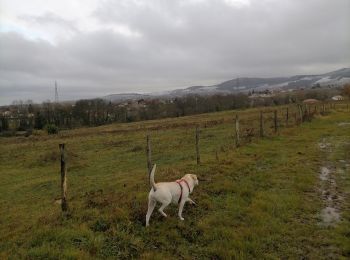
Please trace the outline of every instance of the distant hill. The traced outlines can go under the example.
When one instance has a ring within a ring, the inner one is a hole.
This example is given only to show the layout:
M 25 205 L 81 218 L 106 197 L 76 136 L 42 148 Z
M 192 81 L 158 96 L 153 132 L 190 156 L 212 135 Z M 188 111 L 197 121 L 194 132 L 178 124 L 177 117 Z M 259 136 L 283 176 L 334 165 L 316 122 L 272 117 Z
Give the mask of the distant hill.
M 272 90 L 283 90 L 318 87 L 337 87 L 350 82 L 350 68 L 344 68 L 335 71 L 317 75 L 297 75 L 289 77 L 279 77 L 265 78 L 249 77 L 237 78 L 220 83 L 216 85 L 206 86 L 192 86 L 187 88 L 164 92 L 158 92 L 146 94 L 129 93 L 125 94 L 114 94 L 103 97 L 103 99 L 109 100 L 114 102 L 119 101 L 153 98 L 157 97 L 160 98 L 179 97 L 191 94 L 200 95 L 225 94 L 232 94 L 241 92 L 245 93 L 252 90 L 263 90 L 267 89 Z

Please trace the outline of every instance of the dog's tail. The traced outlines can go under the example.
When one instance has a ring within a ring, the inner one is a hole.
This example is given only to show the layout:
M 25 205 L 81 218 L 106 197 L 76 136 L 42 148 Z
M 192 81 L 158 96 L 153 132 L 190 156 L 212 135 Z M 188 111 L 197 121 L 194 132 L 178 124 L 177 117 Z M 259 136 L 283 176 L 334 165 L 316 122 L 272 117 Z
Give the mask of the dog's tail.
M 156 191 L 156 184 L 155 186 L 154 176 L 156 168 L 156 164 L 154 164 L 154 165 L 151 172 L 150 173 L 150 183 L 154 191 Z

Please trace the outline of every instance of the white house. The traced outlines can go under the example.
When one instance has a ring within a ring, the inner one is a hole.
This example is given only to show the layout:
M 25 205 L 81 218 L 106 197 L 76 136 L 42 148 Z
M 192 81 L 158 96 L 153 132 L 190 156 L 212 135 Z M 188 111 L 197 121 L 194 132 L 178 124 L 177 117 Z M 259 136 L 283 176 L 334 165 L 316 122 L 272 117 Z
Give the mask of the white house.
M 344 100 L 343 96 L 339 95 L 335 95 L 337 96 L 333 96 L 332 99 L 332 100 L 337 101 L 339 101 Z

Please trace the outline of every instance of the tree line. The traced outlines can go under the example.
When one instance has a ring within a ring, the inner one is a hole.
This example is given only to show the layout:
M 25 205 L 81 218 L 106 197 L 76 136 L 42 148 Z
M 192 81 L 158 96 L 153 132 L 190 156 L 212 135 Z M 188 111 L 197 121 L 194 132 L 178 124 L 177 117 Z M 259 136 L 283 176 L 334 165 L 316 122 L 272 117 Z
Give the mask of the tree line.
M 328 90 L 308 90 L 286 93 L 282 93 L 269 97 L 265 97 L 261 98 L 257 97 L 252 98 L 245 94 L 210 95 L 206 96 L 201 95 L 190 95 L 182 97 L 163 99 L 143 99 L 119 103 L 115 103 L 101 99 L 79 100 L 74 103 L 57 103 L 45 102 L 38 104 L 18 102 L 10 106 L 1 108 L 2 115 L 0 119 L 0 131 L 9 130 L 11 122 L 8 120 L 18 120 L 14 130 L 41 129 L 48 125 L 54 125 L 61 129 L 67 129 L 85 126 L 98 126 L 118 122 L 122 123 L 173 117 L 180 117 L 190 115 L 251 107 L 280 105 L 300 102 L 305 99 L 312 98 L 320 100 L 328 100 L 336 92 Z M 10 111 L 9 116 L 4 116 L 4 111 Z

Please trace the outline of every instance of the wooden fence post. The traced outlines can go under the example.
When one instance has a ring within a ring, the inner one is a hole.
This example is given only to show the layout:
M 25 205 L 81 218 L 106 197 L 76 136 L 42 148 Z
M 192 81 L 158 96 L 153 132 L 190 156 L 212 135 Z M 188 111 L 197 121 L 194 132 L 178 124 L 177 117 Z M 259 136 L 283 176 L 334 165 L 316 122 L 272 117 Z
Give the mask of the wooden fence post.
M 303 121 L 303 114 L 302 107 L 299 103 L 298 106 L 299 113 L 300 123 L 304 122 Z
M 65 156 L 65 152 L 64 147 L 65 149 L 65 144 L 59 144 L 60 153 L 61 157 L 60 159 L 61 167 L 61 207 L 63 212 L 67 211 L 68 210 L 67 197 L 67 181 L 66 172 L 67 174 L 66 167 Z
M 286 127 L 288 127 L 289 115 L 289 109 L 287 106 L 286 111 Z
M 308 121 L 309 121 L 309 114 L 308 105 L 305 105 L 304 109 L 303 122 Z
M 324 103 L 323 102 L 322 111 L 323 109 L 323 114 L 325 114 L 326 108 Z
M 264 128 L 263 121 L 263 113 L 264 112 L 260 111 L 260 137 L 264 137 L 264 131 L 263 126 Z
M 197 165 L 201 164 L 200 163 L 200 158 L 199 143 L 199 128 L 200 127 L 196 126 L 196 157 Z
M 240 143 L 240 139 L 239 126 L 239 119 L 238 114 L 236 114 L 235 121 L 235 131 L 236 143 L 236 147 L 239 147 Z
M 278 130 L 277 121 L 277 110 L 274 110 L 274 128 L 276 134 Z
M 146 141 L 147 139 L 147 145 L 146 149 L 147 161 L 148 174 L 150 175 L 151 171 L 152 171 L 152 167 L 151 152 L 151 142 L 150 137 L 147 133 Z

